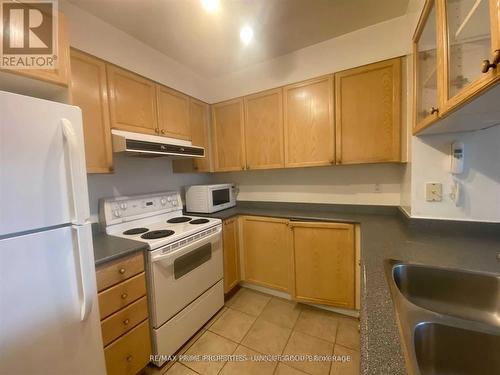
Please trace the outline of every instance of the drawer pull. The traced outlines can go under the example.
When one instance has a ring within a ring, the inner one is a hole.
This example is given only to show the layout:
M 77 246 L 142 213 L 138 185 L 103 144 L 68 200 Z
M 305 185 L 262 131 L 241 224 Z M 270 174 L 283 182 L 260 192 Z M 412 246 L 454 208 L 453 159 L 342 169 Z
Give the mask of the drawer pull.
M 119 271 L 120 274 L 124 274 L 126 272 L 125 268 L 120 268 Z
M 127 293 L 123 293 L 121 296 L 122 299 L 126 299 L 128 296 L 128 294 Z
M 129 319 L 125 319 L 123 322 L 124 325 L 128 325 L 130 322 L 130 320 Z
M 131 355 L 130 355 L 126 357 L 126 361 L 129 362 L 131 362 L 133 360 L 133 356 Z

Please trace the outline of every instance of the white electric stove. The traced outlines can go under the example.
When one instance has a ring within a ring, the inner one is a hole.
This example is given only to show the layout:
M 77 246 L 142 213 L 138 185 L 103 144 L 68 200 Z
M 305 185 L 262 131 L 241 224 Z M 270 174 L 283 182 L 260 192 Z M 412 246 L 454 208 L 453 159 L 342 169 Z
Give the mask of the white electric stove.
M 152 362 L 159 366 L 167 360 L 222 307 L 224 302 L 223 287 L 223 260 L 221 235 L 222 224 L 220 219 L 183 215 L 180 194 L 174 191 L 155 194 L 108 199 L 100 201 L 100 218 L 107 234 L 147 243 L 149 251 L 145 254 L 152 344 L 154 358 Z

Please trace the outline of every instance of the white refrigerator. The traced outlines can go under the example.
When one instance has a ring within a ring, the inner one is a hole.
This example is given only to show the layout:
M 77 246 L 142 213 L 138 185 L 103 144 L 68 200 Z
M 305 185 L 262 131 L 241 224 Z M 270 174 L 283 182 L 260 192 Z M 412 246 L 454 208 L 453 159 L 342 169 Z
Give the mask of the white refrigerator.
M 92 242 L 84 152 L 81 110 L 77 107 L 0 91 L 0 374 L 41 374 L 54 375 L 83 374 L 102 375 L 106 374 L 99 318 Z

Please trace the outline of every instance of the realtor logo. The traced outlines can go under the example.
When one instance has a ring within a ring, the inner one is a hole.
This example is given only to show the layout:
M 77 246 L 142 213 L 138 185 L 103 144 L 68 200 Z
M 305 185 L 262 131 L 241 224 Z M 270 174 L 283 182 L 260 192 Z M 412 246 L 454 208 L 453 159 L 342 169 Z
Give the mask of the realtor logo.
M 18 2 L 14 0 L 0 0 L 1 8 L 1 23 L 0 68 L 7 69 L 53 69 L 57 67 L 57 0 L 35 0 Z

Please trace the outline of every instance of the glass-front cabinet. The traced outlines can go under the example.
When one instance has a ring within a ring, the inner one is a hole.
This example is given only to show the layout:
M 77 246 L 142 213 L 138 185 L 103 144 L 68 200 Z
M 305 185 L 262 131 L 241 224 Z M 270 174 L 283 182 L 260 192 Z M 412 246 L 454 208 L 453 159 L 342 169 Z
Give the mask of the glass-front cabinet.
M 439 118 L 444 116 L 470 100 L 500 79 L 500 0 L 426 0 L 413 40 L 414 66 L 414 134 L 429 126 Z
M 442 73 L 438 68 L 441 58 L 440 43 L 438 43 L 438 14 L 436 5 L 436 1 L 428 1 L 425 6 L 424 10 L 415 34 L 413 46 L 413 51 L 415 75 L 414 85 L 415 89 L 414 102 L 415 119 L 414 128 L 414 132 L 426 127 L 438 118 L 441 90 L 440 83 L 442 79 L 441 75 Z
M 444 23 L 445 47 L 444 51 L 446 60 L 444 93 L 445 100 L 443 109 L 448 110 L 460 104 L 497 79 L 497 66 L 500 62 L 500 51 L 498 29 L 498 0 L 443 0 L 443 6 Z

